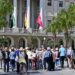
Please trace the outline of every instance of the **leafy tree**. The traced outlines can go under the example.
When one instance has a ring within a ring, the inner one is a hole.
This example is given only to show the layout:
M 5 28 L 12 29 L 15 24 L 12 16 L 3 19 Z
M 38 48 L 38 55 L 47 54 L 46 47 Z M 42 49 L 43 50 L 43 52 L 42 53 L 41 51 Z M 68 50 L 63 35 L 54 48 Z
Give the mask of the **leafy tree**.
M 71 35 L 70 37 L 71 33 L 71 29 L 75 26 L 75 20 L 74 22 L 75 18 L 75 4 L 71 4 L 67 10 L 62 9 L 58 14 L 59 15 L 57 15 L 60 26 L 62 32 L 64 32 L 65 39 L 66 43 L 65 41 L 66 45 L 64 46 L 68 47 L 70 45 L 70 41 Z
M 57 15 L 60 25 L 61 31 L 64 32 L 65 39 L 66 43 L 65 41 L 66 45 L 66 47 L 69 39 L 69 34 L 68 29 L 70 28 L 69 19 L 69 18 L 68 14 L 66 10 L 63 9 L 59 12 L 58 17 Z
M 11 13 L 13 8 L 12 5 L 11 0 L 0 0 L 0 28 L 1 28 L 7 25 L 7 23 L 6 16 Z
M 53 20 L 51 24 L 49 26 L 48 24 L 47 31 L 48 32 L 52 32 L 52 33 L 54 37 L 54 49 L 56 45 L 56 41 L 57 35 L 60 29 L 58 23 L 59 25 L 59 23 L 56 17 L 53 17 Z
M 54 18 L 52 22 L 47 28 L 47 32 L 52 32 L 55 37 L 56 37 L 56 33 L 59 32 L 60 34 L 61 30 L 64 34 L 65 38 L 66 43 L 65 41 L 66 45 L 64 46 L 68 47 L 70 38 L 71 31 L 70 33 L 71 29 L 75 26 L 75 4 L 70 4 L 69 8 L 65 10 L 66 9 L 62 9 L 57 15 L 56 18 Z

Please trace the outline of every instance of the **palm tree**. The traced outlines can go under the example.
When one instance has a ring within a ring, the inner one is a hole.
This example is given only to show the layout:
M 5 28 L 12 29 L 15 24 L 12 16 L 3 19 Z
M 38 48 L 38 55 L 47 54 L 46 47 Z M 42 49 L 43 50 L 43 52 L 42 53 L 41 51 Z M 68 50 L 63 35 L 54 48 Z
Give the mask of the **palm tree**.
M 68 39 L 69 36 L 67 35 L 69 34 L 68 32 L 69 26 L 68 15 L 66 10 L 62 9 L 58 14 L 57 16 L 60 24 L 61 31 L 64 32 L 65 39 L 66 43 L 66 47 L 67 45 L 69 37 Z
M 49 26 L 47 28 L 47 32 L 52 32 L 54 36 L 56 39 L 57 32 L 62 32 L 60 31 L 64 32 L 65 40 L 66 45 L 64 46 L 67 48 L 69 44 L 70 36 L 71 32 L 70 34 L 70 30 L 75 26 L 75 4 L 70 4 L 69 8 L 65 10 L 66 9 L 62 9 L 57 15 L 55 19 L 54 17 L 53 20 Z M 56 42 L 56 40 L 55 38 L 55 42 Z
M 56 41 L 57 35 L 58 33 L 60 28 L 58 26 L 59 23 L 56 17 L 53 17 L 53 20 L 51 24 L 49 26 L 48 24 L 47 31 L 48 32 L 52 32 L 52 33 L 54 37 L 54 49 L 56 45 Z
M 66 45 L 64 46 L 68 47 L 70 44 L 70 37 L 71 39 L 70 35 L 71 33 L 70 32 L 71 28 L 73 28 L 75 24 L 75 20 L 74 22 L 75 18 L 75 4 L 71 4 L 67 10 L 62 9 L 58 14 L 58 16 L 57 14 L 58 20 L 60 24 L 61 31 L 64 32 L 65 39 L 66 43 L 65 41 Z

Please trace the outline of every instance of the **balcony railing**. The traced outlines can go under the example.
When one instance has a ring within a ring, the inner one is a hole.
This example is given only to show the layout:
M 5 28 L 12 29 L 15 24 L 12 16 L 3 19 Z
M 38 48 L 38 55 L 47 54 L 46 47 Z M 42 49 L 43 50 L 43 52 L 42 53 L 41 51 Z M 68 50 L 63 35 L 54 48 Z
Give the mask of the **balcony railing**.
M 44 33 L 45 35 L 46 31 L 37 29 L 28 29 L 30 30 L 23 28 L 2 28 L 1 30 L 0 28 L 0 33 L 28 33 L 26 34 L 31 33 Z
M 4 29 L 0 29 L 0 35 L 2 35 L 6 34 L 4 35 L 9 34 L 7 35 L 13 34 L 11 35 L 17 34 L 15 35 L 19 34 L 23 34 L 21 35 L 25 34 L 30 35 L 30 34 L 34 35 L 45 36 L 52 36 L 54 35 L 50 32 L 48 33 L 47 34 L 45 30 L 33 29 L 28 29 L 30 30 L 23 28 L 2 28 Z M 60 34 L 56 35 L 59 36 L 63 37 L 64 33 L 62 33 Z M 75 32 L 75 30 L 72 31 Z

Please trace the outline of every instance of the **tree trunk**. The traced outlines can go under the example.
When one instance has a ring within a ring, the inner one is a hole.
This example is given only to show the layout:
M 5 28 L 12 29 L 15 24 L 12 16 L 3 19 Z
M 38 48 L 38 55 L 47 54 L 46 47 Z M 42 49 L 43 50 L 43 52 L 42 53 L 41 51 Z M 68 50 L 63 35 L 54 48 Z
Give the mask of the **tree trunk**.
M 67 32 L 63 35 L 65 35 L 65 44 L 66 42 L 65 46 L 67 49 L 70 45 L 70 37 L 68 32 Z
M 54 50 L 56 46 L 56 34 L 54 34 Z

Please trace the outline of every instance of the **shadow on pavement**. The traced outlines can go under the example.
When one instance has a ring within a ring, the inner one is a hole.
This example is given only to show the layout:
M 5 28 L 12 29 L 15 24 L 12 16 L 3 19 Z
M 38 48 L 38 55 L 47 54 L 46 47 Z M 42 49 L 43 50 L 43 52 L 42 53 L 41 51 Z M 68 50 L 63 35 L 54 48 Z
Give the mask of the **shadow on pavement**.
M 0 73 L 0 75 L 31 75 L 29 74 L 35 75 L 36 74 L 40 74 L 42 73 L 37 71 L 33 71 L 31 72 L 27 72 L 27 74 L 25 72 L 21 74 L 17 74 L 16 72 L 12 72 L 4 73 Z
M 55 71 L 61 71 L 62 69 L 60 67 L 59 69 L 55 69 Z

